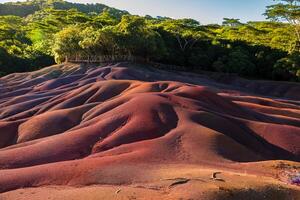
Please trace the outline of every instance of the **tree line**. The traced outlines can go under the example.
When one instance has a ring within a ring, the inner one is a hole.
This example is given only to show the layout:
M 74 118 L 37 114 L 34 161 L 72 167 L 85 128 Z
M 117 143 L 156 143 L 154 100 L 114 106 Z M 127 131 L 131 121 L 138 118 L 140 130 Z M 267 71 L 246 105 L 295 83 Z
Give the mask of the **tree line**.
M 184 66 L 190 71 L 205 70 L 228 73 L 235 73 L 245 77 L 289 81 L 300 81 L 300 63 L 298 29 L 297 12 L 293 9 L 298 8 L 299 1 L 281 1 L 277 4 L 267 7 L 265 15 L 274 21 L 271 21 L 241 23 L 238 19 L 224 18 L 223 24 L 201 25 L 198 21 L 191 19 L 173 19 L 165 17 L 137 16 L 131 15 L 126 12 L 112 9 L 93 10 L 93 4 L 75 4 L 62 1 L 40 1 L 36 0 L 25 2 L 27 6 L 31 4 L 41 6 L 31 14 L 18 15 L 6 15 L 0 16 L 0 73 L 5 74 L 20 71 L 27 71 L 39 68 L 57 62 L 64 62 L 66 57 L 79 57 L 99 55 L 124 55 L 141 57 L 146 61 L 153 61 L 168 64 Z M 53 6 L 58 3 L 61 7 Z

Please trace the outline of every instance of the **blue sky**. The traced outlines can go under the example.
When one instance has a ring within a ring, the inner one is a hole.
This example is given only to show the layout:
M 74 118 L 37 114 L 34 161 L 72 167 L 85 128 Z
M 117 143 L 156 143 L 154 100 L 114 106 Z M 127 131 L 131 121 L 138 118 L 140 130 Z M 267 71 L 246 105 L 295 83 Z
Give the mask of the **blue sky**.
M 264 11 L 266 6 L 271 4 L 274 2 L 271 0 L 77 0 L 72 2 L 91 3 L 101 3 L 121 9 L 126 10 L 133 14 L 144 15 L 148 14 L 154 16 L 166 16 L 174 18 L 193 18 L 199 21 L 203 24 L 212 23 L 221 23 L 224 16 L 225 17 L 234 18 L 238 18 L 244 22 L 249 21 L 253 21 L 264 20 L 265 18 L 262 14 Z M 10 0 L 0 0 L 0 2 L 6 2 Z

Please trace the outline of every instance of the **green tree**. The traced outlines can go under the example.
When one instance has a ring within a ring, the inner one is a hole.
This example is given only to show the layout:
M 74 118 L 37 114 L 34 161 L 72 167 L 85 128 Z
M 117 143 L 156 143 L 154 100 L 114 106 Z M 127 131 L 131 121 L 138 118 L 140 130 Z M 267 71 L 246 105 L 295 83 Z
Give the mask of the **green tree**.
M 294 30 L 297 40 L 295 47 L 295 50 L 298 51 L 300 50 L 300 0 L 274 0 L 280 3 L 276 3 L 278 4 L 268 6 L 265 15 L 270 19 L 278 21 L 285 21 L 291 24 L 294 28 Z
M 96 14 L 91 16 L 92 20 L 89 24 L 96 28 L 102 28 L 106 26 L 112 26 L 118 24 L 120 20 L 116 17 L 111 14 L 110 12 L 106 11 L 105 11 L 100 14 Z
M 255 66 L 250 60 L 248 52 L 239 47 L 236 48 L 229 54 L 228 59 L 226 66 L 226 72 L 234 73 L 238 73 L 239 75 L 248 76 L 255 76 Z
M 288 80 L 299 80 L 300 76 L 299 77 L 300 67 L 300 55 L 295 53 L 283 58 L 279 59 L 275 64 L 274 67 L 273 75 L 275 79 Z
M 191 19 L 182 19 L 178 20 L 168 20 L 164 22 L 161 24 L 165 30 L 173 34 L 173 35 L 176 39 L 178 43 L 178 45 L 181 51 L 184 52 L 192 48 L 203 35 L 203 33 L 199 30 L 200 26 L 199 22 L 196 21 Z
M 147 25 L 146 20 L 142 17 L 125 15 L 127 16 L 123 16 L 121 22 L 117 26 L 117 30 L 122 34 L 121 37 L 124 38 L 120 40 L 121 45 L 126 49 L 129 54 L 143 57 L 147 59 L 153 58 L 157 58 L 163 56 L 165 52 L 165 47 L 164 42 L 160 34 Z
M 81 34 L 83 39 L 79 43 L 80 45 L 87 55 L 120 55 L 124 53 L 122 48 L 121 50 L 121 48 L 119 40 L 120 38 L 120 33 L 117 32 L 115 27 L 111 26 L 108 26 L 101 29 L 95 29 L 91 27 L 89 27 L 84 30 L 83 30 Z
M 223 26 L 225 26 L 236 27 L 242 25 L 242 22 L 241 24 L 240 19 L 230 18 L 223 18 L 223 24 L 222 22 Z
M 70 57 L 82 52 L 83 51 L 80 45 L 79 44 L 82 39 L 81 35 L 81 31 L 79 27 L 75 26 L 71 26 L 69 27 L 64 29 L 56 34 L 55 35 L 54 39 L 55 37 L 53 48 L 53 53 L 55 57 L 56 62 L 60 63 L 66 60 L 66 57 Z

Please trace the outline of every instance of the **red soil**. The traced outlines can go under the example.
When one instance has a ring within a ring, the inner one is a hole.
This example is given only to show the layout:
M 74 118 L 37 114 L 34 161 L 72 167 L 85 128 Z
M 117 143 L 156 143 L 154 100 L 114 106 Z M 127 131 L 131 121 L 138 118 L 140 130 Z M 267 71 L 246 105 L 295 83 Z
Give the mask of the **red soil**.
M 24 187 L 35 187 L 49 185 L 66 185 L 117 184 L 130 183 L 139 177 L 133 173 L 119 175 L 113 170 L 120 166 L 136 165 L 144 164 L 148 167 L 158 164 L 190 164 L 202 166 L 212 166 L 237 170 L 243 167 L 254 173 L 269 174 L 248 163 L 271 160 L 300 160 L 300 84 L 236 80 L 228 80 L 195 74 L 166 72 L 151 68 L 128 67 L 126 63 L 115 66 L 108 66 L 99 68 L 79 66 L 70 64 L 54 66 L 36 72 L 10 75 L 0 79 L 0 193 Z M 59 78 L 53 78 L 53 71 L 59 72 Z

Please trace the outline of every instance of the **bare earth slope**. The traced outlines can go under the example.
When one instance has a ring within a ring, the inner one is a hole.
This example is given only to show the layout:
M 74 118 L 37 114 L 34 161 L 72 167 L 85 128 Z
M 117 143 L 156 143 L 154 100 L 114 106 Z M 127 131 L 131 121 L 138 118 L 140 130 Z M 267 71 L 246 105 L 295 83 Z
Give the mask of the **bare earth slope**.
M 94 67 L 75 64 L 65 64 L 53 66 L 35 72 L 9 75 L 0 79 L 0 199 L 165 199 L 300 199 L 300 190 L 295 181 L 300 170 L 300 85 L 295 83 L 287 83 L 260 81 L 252 81 L 224 75 L 197 75 L 188 73 L 163 71 L 150 67 L 146 68 L 126 63 Z

